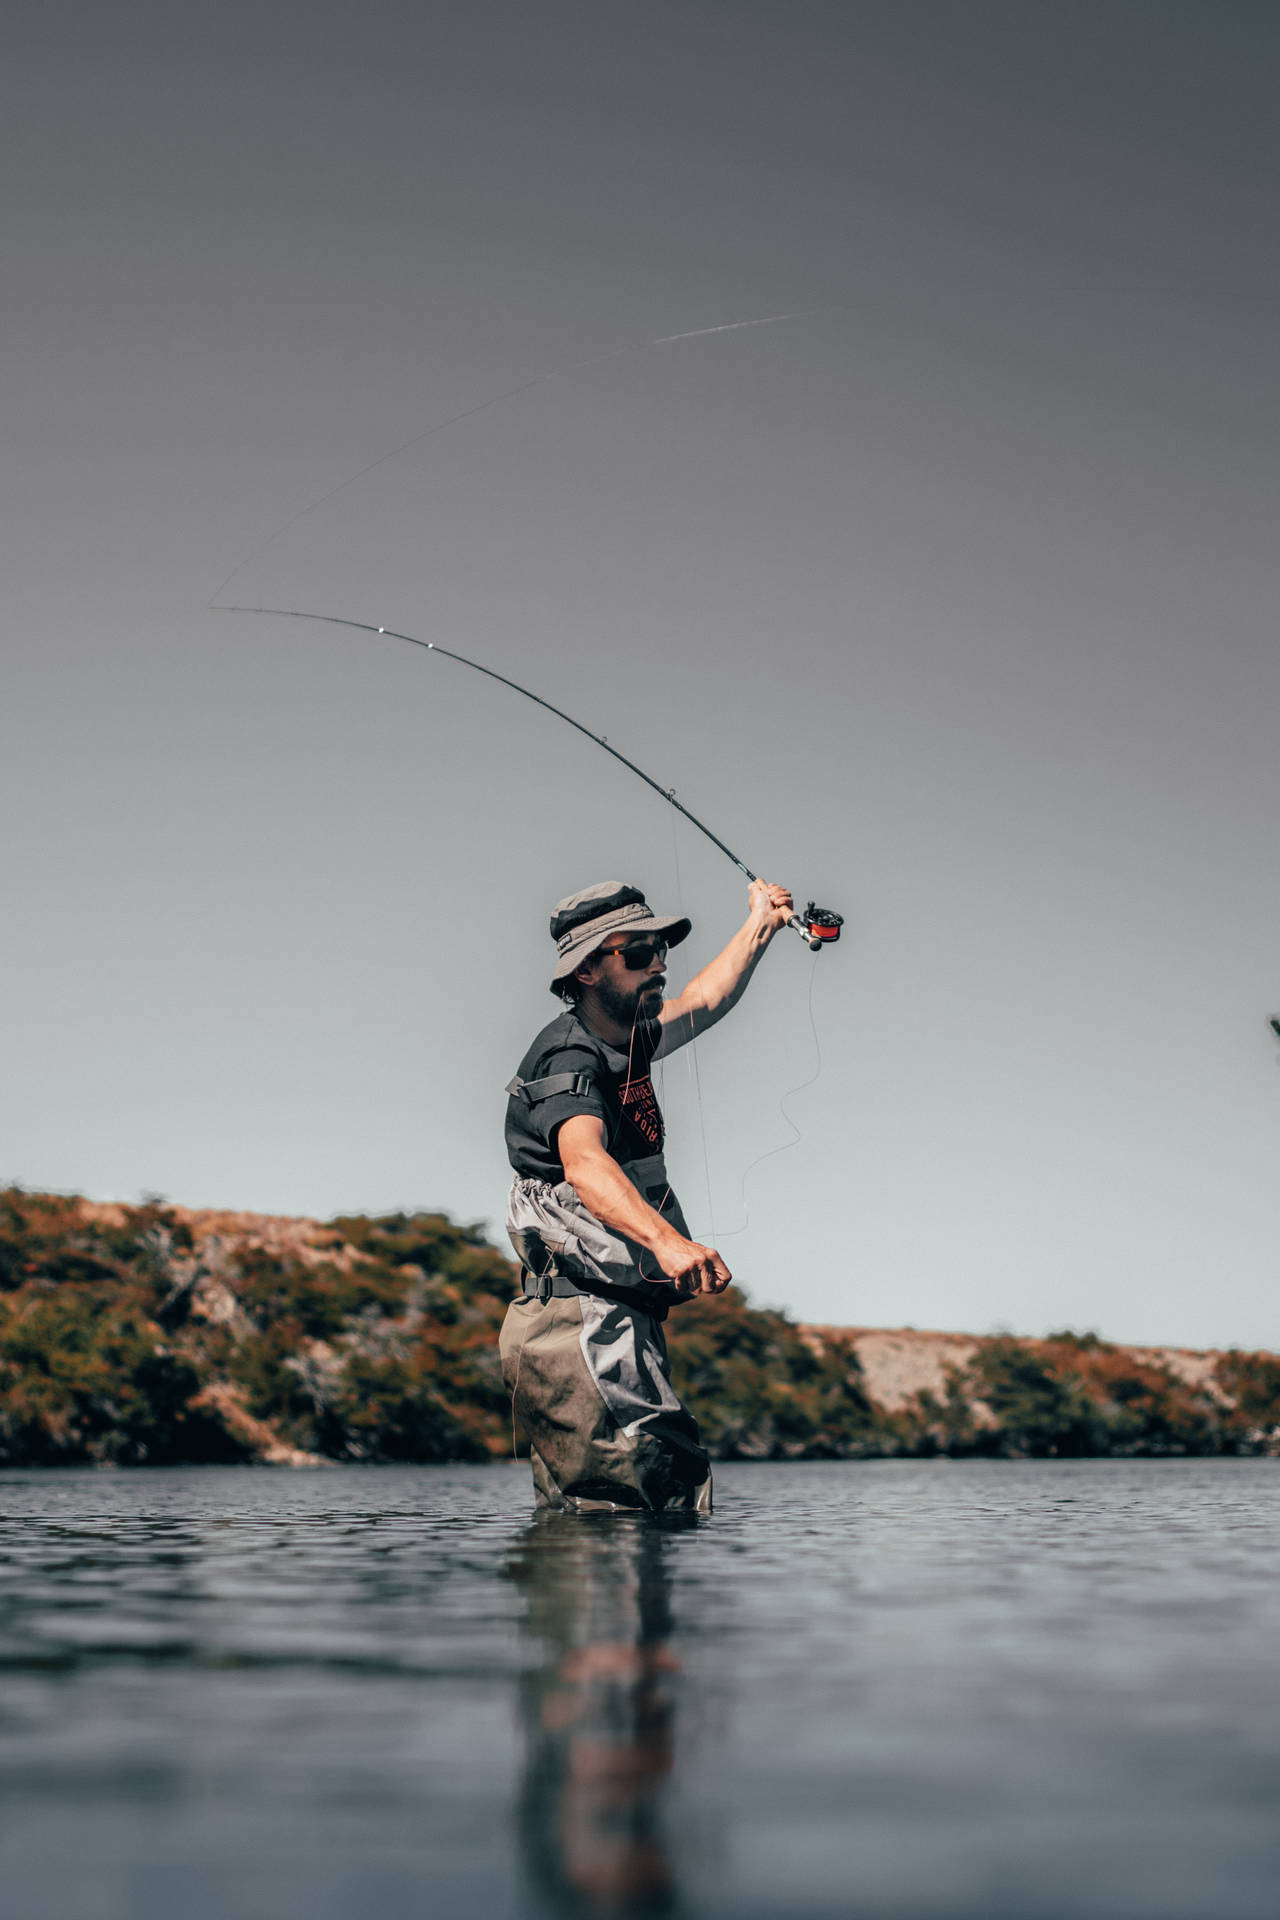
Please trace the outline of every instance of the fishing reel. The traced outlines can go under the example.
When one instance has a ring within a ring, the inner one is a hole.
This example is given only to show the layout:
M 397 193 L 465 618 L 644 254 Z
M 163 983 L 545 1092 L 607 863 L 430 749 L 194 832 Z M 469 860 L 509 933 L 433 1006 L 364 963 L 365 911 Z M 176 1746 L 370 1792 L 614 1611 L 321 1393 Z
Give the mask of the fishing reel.
M 838 941 L 843 923 L 843 916 L 832 910 L 820 907 L 811 901 L 807 904 L 802 913 L 794 916 L 789 923 L 807 942 L 812 952 L 823 946 Z

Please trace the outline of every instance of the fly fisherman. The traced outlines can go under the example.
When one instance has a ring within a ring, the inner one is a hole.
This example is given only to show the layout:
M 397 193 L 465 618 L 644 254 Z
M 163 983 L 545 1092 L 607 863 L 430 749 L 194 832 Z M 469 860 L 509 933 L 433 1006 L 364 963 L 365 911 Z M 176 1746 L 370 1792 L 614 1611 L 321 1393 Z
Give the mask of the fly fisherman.
M 651 1062 L 700 1035 L 736 1005 L 770 941 L 795 911 L 787 889 L 758 880 L 751 883 L 748 919 L 723 950 L 674 999 L 663 1001 L 666 952 L 691 932 L 688 918 L 655 916 L 639 890 L 613 881 L 592 886 L 558 903 L 549 926 L 559 954 L 550 988 L 568 1007 L 537 1035 L 507 1090 L 506 1143 L 515 1175 L 507 1212 L 507 1229 L 521 1262 L 521 1296 L 509 1307 L 499 1339 L 504 1379 L 529 1438 L 537 1504 L 582 1512 L 711 1510 L 711 1474 L 697 1426 L 670 1386 L 663 1324 L 670 1306 L 696 1293 L 720 1294 L 732 1278 L 717 1250 L 692 1240 L 663 1163 L 664 1125 L 650 1076 Z

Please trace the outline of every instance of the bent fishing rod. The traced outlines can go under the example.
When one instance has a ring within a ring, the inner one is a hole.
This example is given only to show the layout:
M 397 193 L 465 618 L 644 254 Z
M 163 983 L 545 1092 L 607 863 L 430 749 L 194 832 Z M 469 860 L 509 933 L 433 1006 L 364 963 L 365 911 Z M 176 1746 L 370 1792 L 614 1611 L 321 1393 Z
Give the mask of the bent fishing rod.
M 216 606 L 213 611 L 308 620 L 391 638 L 447 657 L 505 685 L 560 718 L 620 762 L 674 808 L 718 848 L 752 884 L 760 879 L 732 850 L 679 800 L 674 789 L 664 787 L 606 739 L 528 688 L 486 666 L 441 645 L 384 627 L 337 616 L 290 609 L 237 606 Z M 844 916 L 810 902 L 802 914 L 793 914 L 786 924 L 804 939 L 812 952 L 839 939 Z

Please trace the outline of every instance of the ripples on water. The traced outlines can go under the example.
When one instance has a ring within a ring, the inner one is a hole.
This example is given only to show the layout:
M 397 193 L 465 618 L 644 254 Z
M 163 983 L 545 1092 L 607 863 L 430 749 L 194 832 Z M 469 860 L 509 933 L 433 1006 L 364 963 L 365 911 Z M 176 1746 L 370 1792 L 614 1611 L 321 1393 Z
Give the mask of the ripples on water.
M 7 1920 L 407 1920 L 408 1916 L 667 1914 L 686 1920 L 834 1915 L 907 1920 L 1254 1920 L 1280 1911 L 1280 1463 L 1213 1461 L 990 1464 L 876 1463 L 722 1467 L 710 1522 L 554 1518 L 531 1525 L 526 1468 L 0 1473 L 0 1902 Z

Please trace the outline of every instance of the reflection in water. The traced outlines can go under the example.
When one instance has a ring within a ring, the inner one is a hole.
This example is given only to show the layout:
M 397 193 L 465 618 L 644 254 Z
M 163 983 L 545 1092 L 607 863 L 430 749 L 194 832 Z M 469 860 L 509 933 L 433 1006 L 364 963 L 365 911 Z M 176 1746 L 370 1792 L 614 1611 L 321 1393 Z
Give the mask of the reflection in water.
M 520 1824 L 522 1845 L 533 1882 L 559 1908 L 594 1913 L 672 1913 L 677 1893 L 668 1803 L 675 1750 L 679 1664 L 666 1646 L 673 1629 L 670 1564 L 674 1533 L 699 1525 L 695 1516 L 618 1515 L 591 1516 L 544 1511 L 529 1525 L 512 1559 L 510 1572 L 527 1597 L 526 1633 L 536 1644 L 537 1657 L 520 1684 L 524 1747 Z

